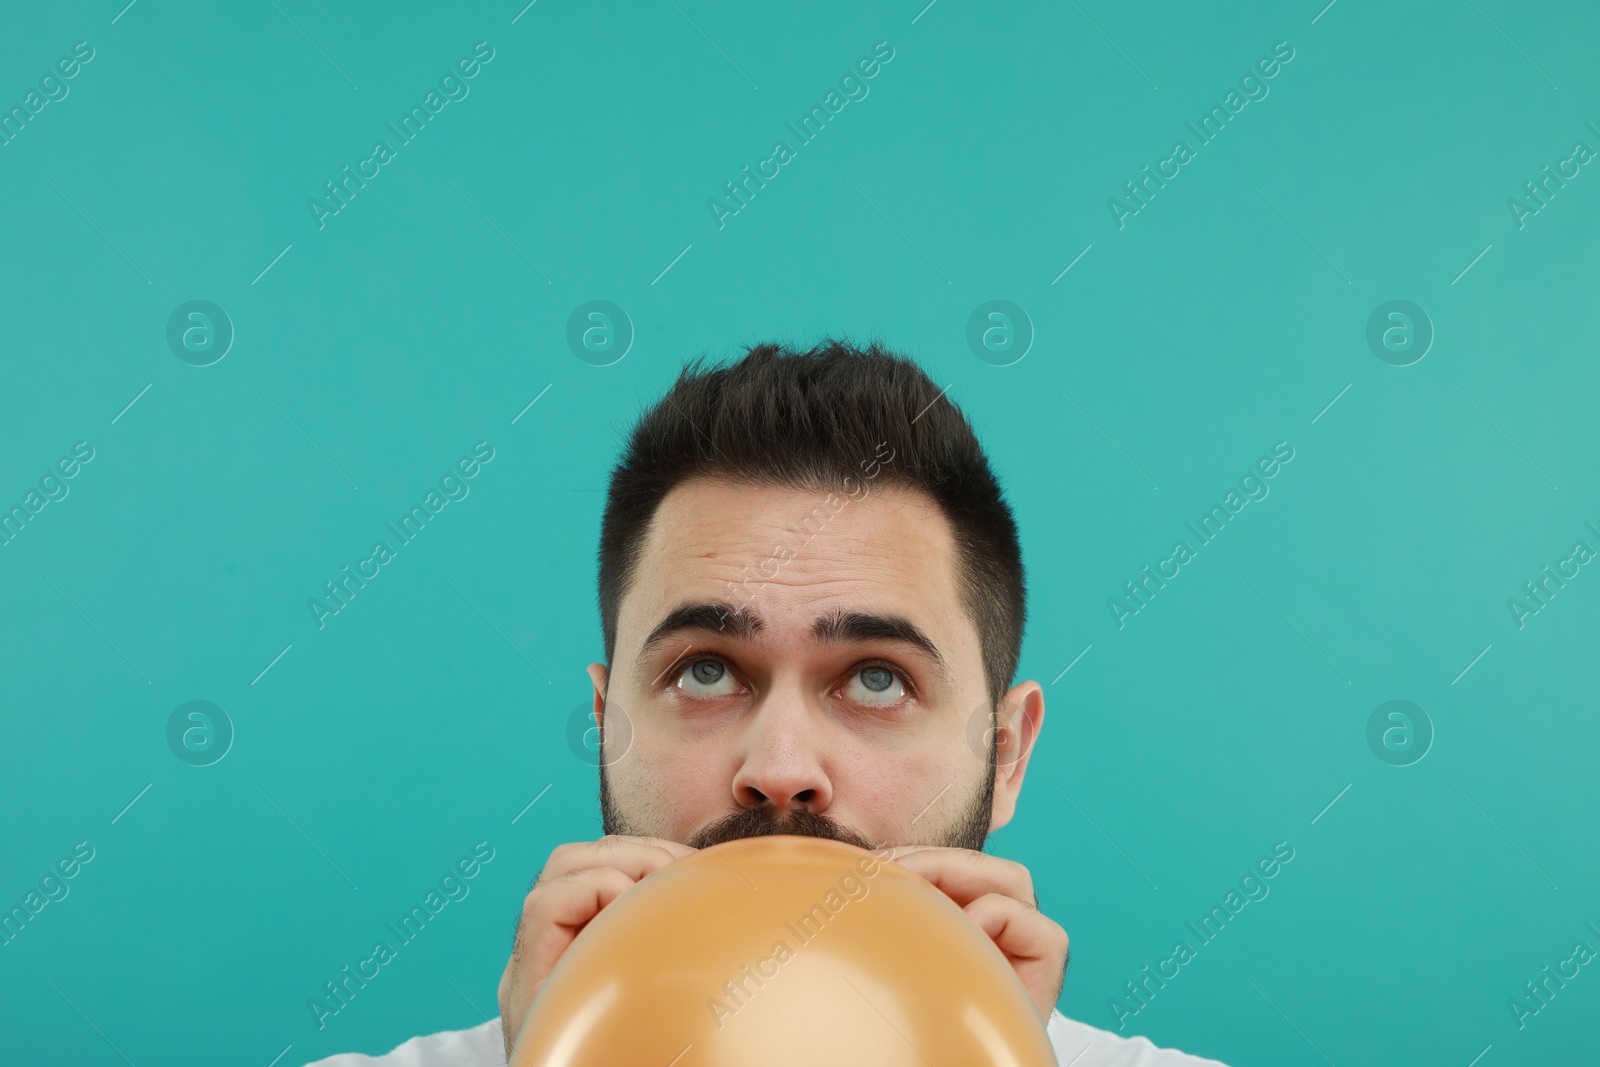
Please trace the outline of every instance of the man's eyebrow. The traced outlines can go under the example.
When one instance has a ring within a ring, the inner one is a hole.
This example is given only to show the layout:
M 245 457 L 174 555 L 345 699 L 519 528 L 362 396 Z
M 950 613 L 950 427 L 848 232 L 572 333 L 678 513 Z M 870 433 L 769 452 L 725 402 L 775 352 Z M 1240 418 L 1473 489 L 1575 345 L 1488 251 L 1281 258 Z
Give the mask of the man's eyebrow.
M 883 640 L 900 642 L 916 648 L 930 661 L 947 684 L 953 683 L 948 664 L 934 643 L 920 628 L 905 617 L 838 609 L 813 621 L 812 636 L 821 643 L 844 643 Z M 736 640 L 749 641 L 763 630 L 764 624 L 760 616 L 749 608 L 720 601 L 702 601 L 679 605 L 657 624 L 643 643 L 638 658 L 640 664 L 659 646 L 684 630 L 698 630 L 722 633 Z
M 763 629 L 763 623 L 759 615 L 743 606 L 737 607 L 722 601 L 706 601 L 682 604 L 672 610 L 651 632 L 642 645 L 638 658 L 641 663 L 660 645 L 679 632 L 686 630 L 701 630 L 719 632 L 738 640 L 750 640 Z
M 927 657 L 947 684 L 953 684 L 947 663 L 932 640 L 916 625 L 904 617 L 863 612 L 852 612 L 838 609 L 815 620 L 812 630 L 814 638 L 823 643 L 842 643 L 881 640 L 895 641 L 911 645 Z

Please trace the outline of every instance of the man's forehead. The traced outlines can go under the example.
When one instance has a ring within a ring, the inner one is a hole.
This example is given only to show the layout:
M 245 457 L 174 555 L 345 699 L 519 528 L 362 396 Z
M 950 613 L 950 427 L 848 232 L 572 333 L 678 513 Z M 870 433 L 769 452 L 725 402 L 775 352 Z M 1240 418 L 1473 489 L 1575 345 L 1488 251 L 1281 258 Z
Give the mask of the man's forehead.
M 741 628 L 742 636 L 811 641 L 826 617 L 854 613 L 907 620 L 945 646 L 956 640 L 963 618 L 956 591 L 954 538 L 942 511 L 929 496 L 902 487 L 864 483 L 856 495 L 765 485 L 747 485 L 719 479 L 697 479 L 674 488 L 661 503 L 642 542 L 637 567 L 621 608 L 621 626 L 641 645 L 675 608 L 719 603 L 752 611 L 760 626 Z M 731 634 L 727 619 L 720 629 Z
M 954 539 L 948 523 L 937 504 L 924 494 L 896 486 L 859 483 L 855 496 L 837 491 L 739 483 L 717 478 L 700 478 L 676 486 L 660 503 L 642 542 L 638 570 L 652 569 L 658 576 L 686 580 L 815 583 L 825 581 L 899 580 L 904 572 L 921 571 L 923 583 L 951 585 Z

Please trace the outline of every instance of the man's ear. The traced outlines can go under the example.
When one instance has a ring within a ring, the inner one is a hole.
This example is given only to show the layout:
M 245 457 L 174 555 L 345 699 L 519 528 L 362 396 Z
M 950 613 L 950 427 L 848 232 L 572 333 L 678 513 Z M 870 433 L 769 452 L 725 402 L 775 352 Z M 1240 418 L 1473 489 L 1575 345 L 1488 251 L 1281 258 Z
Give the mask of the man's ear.
M 1002 698 L 998 711 L 995 740 L 995 757 L 996 765 L 991 824 L 991 831 L 1007 824 L 1013 816 L 1028 764 L 1044 722 L 1045 706 L 1041 685 L 1034 681 L 1025 681 L 1012 688 Z
M 605 707 L 605 695 L 608 683 L 608 671 L 605 664 L 598 662 L 589 664 L 586 670 L 592 681 L 594 688 L 593 698 L 594 714 L 597 727 L 603 728 L 602 718 Z

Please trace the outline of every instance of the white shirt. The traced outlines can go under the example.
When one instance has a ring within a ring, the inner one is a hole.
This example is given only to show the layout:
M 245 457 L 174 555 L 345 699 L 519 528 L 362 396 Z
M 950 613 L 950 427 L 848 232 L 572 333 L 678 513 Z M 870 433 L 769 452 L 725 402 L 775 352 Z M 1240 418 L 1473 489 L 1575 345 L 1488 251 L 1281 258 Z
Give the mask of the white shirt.
M 496 1018 L 473 1028 L 414 1037 L 378 1058 L 358 1053 L 342 1053 L 318 1061 L 305 1067 L 507 1067 L 500 1019 Z M 1053 1009 L 1046 1029 L 1060 1067 L 1227 1067 L 1218 1061 L 1189 1055 L 1175 1050 L 1159 1048 L 1142 1036 L 1125 1037 L 1072 1020 Z

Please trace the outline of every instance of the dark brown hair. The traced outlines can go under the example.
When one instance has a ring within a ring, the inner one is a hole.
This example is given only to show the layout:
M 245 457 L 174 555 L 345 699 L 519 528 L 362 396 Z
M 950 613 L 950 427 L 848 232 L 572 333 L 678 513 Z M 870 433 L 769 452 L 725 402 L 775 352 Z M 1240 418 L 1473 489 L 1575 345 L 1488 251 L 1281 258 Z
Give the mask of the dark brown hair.
M 664 396 L 640 416 L 610 477 L 599 547 L 599 601 L 607 664 L 614 655 L 619 605 L 636 568 L 643 537 L 660 502 L 678 484 L 693 477 L 712 476 L 753 484 L 845 493 L 864 478 L 865 461 L 880 460 L 873 481 L 921 491 L 934 500 L 952 526 L 957 554 L 957 589 L 979 635 L 991 708 L 1009 687 L 1017 667 L 1026 616 L 1024 571 L 1014 516 L 966 418 L 916 363 L 873 342 L 861 349 L 843 341 L 827 340 L 803 353 L 775 344 L 758 344 L 729 365 L 704 368 L 705 356 L 687 363 Z

